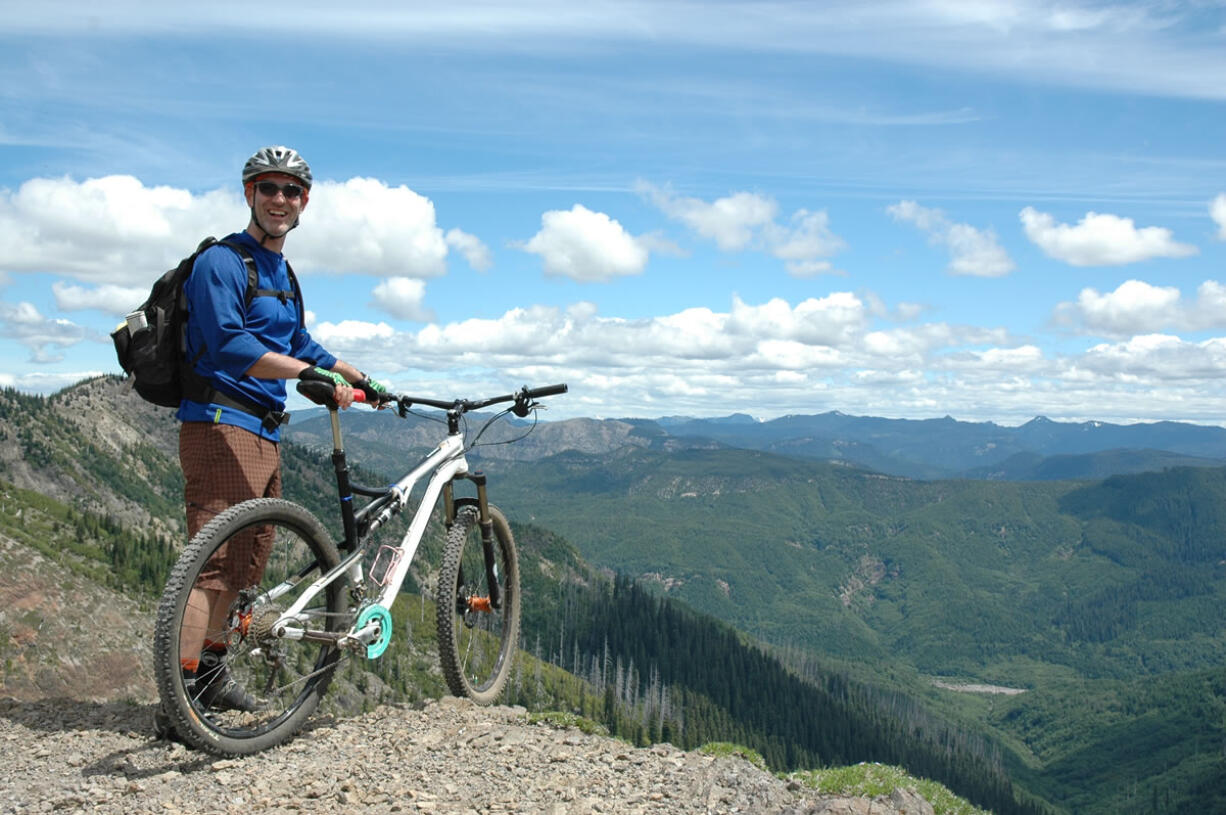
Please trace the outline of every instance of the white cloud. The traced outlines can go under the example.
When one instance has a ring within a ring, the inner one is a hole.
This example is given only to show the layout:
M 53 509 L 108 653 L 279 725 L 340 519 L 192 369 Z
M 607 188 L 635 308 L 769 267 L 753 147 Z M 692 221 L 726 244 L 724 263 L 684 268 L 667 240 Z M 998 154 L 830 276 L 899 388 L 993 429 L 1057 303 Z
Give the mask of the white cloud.
M 995 277 L 1007 274 L 1014 269 L 1014 264 L 1005 251 L 997 242 L 997 238 L 993 230 L 980 230 L 965 224 L 953 224 L 945 240 L 951 251 L 951 261 L 950 270 L 952 274 L 988 277 Z
M 0 189 L 0 273 L 45 272 L 89 283 L 126 287 L 146 286 L 185 256 L 207 235 L 222 236 L 245 228 L 250 216 L 238 188 L 196 194 L 171 187 L 147 187 L 133 176 L 117 175 L 85 180 L 36 178 L 23 183 L 16 191 Z M 343 183 L 320 181 L 314 187 L 300 227 L 292 233 L 287 251 L 296 270 L 367 274 L 372 276 L 426 278 L 445 274 L 448 241 L 436 223 L 433 202 L 406 187 L 390 187 L 375 179 L 355 178 Z M 488 261 L 488 250 L 474 237 L 454 228 L 451 243 L 476 268 Z
M 739 192 L 708 202 L 698 198 L 677 196 L 670 190 L 639 180 L 636 190 L 672 219 L 682 222 L 701 237 L 711 240 L 723 251 L 738 251 L 750 248 L 761 249 L 784 261 L 789 273 L 797 277 L 809 277 L 834 271 L 833 265 L 826 258 L 846 248 L 845 242 L 830 229 L 828 214 L 824 211 L 797 210 L 786 225 L 777 223 L 779 204 L 771 198 L 756 193 Z
M 606 282 L 616 277 L 641 274 L 650 255 L 643 244 L 625 230 L 619 222 L 600 212 L 594 212 L 576 203 L 570 211 L 550 211 L 542 214 L 542 229 L 521 247 L 526 251 L 541 256 L 546 274 L 571 278 L 580 282 Z
M 1196 302 L 1187 309 L 1187 327 L 1193 330 L 1226 328 L 1226 286 L 1216 281 L 1204 281 L 1198 288 Z
M 122 316 L 134 310 L 148 298 L 150 291 L 149 287 L 126 287 L 107 284 L 91 288 L 57 281 L 52 284 L 52 291 L 58 308 L 62 311 L 97 309 L 111 315 Z
M 372 306 L 395 317 L 406 320 L 428 322 L 434 319 L 432 311 L 424 306 L 425 284 L 422 280 L 402 277 L 393 277 L 382 281 L 374 288 Z
M 1010 273 L 1015 267 L 1013 261 L 999 244 L 995 232 L 990 229 L 981 230 L 967 224 L 952 222 L 942 210 L 924 207 L 913 201 L 905 200 L 887 207 L 887 212 L 897 220 L 909 222 L 928 234 L 931 242 L 946 246 L 950 252 L 951 258 L 948 272 L 955 275 L 986 277 L 998 277 Z
M 415 332 L 398 332 L 384 324 L 323 324 L 314 333 L 328 348 L 404 390 L 448 397 L 502 392 L 526 383 L 568 382 L 570 394 L 552 403 L 552 416 L 587 415 L 659 416 L 672 414 L 723 415 L 730 405 L 750 405 L 762 416 L 839 410 L 856 414 L 910 417 L 953 415 L 959 418 L 1023 421 L 1040 413 L 1054 418 L 1124 420 L 1179 418 L 1196 421 L 1219 421 L 1226 390 L 1226 338 L 1194 342 L 1152 332 L 1062 355 L 1013 339 L 1006 330 L 933 322 L 891 327 L 876 324 L 898 308 L 869 307 L 870 296 L 836 292 L 792 304 L 780 298 L 752 304 L 735 298 L 726 312 L 696 307 L 653 318 L 631 320 L 601 316 L 590 302 L 563 308 L 539 306 L 509 310 L 500 317 L 426 326 Z M 1224 294 L 1222 287 L 1202 286 L 1200 301 Z
M 924 207 L 912 200 L 904 200 L 887 207 L 887 212 L 897 220 L 911 222 L 920 229 L 927 232 L 939 231 L 947 228 L 949 222 L 943 212 L 937 209 Z
M 763 235 L 772 255 L 785 261 L 785 266 L 792 275 L 798 277 L 808 277 L 833 271 L 833 265 L 828 261 L 817 259 L 835 254 L 847 245 L 830 229 L 828 214 L 824 211 L 812 212 L 802 209 L 794 213 L 788 227 L 781 227 L 772 222 L 764 226 Z
M 1109 214 L 1090 212 L 1075 226 L 1056 223 L 1052 215 L 1027 207 L 1019 214 L 1027 237 L 1049 256 L 1076 266 L 1124 265 L 1160 257 L 1178 258 L 1196 254 L 1196 247 L 1176 242 L 1169 229 L 1158 227 L 1137 228 L 1131 219 Z
M 566 355 L 583 353 L 588 348 L 582 343 L 560 348 L 567 338 L 572 339 L 583 332 L 569 316 L 555 308 L 535 306 L 528 308 L 513 308 L 497 319 L 472 318 L 450 324 L 425 326 L 412 340 L 411 351 L 430 367 L 436 364 L 445 368 L 449 357 L 457 364 L 479 363 L 483 356 L 487 361 L 482 366 L 497 366 L 500 360 L 519 358 L 519 364 L 553 356 L 561 351 Z
M 1035 371 L 1046 362 L 1045 357 L 1041 349 L 1033 345 L 1025 345 L 1011 348 L 991 348 L 983 351 L 975 350 L 968 352 L 982 364 L 977 366 L 982 370 L 995 372 L 997 375 L 1002 372 L 1016 373 L 1024 370 Z
M 1178 321 L 1180 296 L 1179 289 L 1172 287 L 1156 287 L 1139 280 L 1129 280 L 1122 284 L 1113 292 L 1102 294 L 1091 288 L 1083 289 L 1078 298 L 1077 308 L 1087 328 L 1093 331 L 1109 336 L 1128 336 L 1153 332 Z
M 321 182 L 313 187 L 309 204 L 302 217 L 302 226 L 290 237 L 295 269 L 348 273 L 360 273 L 383 277 L 427 278 L 443 275 L 446 270 L 447 245 L 443 232 L 436 224 L 434 205 L 430 200 L 403 185 L 394 188 L 374 178 L 353 178 L 343 183 Z
M 1189 342 L 1175 336 L 1161 334 L 1138 335 L 1120 343 L 1096 345 L 1077 360 L 1077 368 L 1117 382 L 1131 384 L 1148 382 L 1157 385 L 1182 381 L 1192 383 L 1207 380 L 1219 381 L 1226 375 L 1226 339 L 1216 338 L 1200 342 Z
M 316 325 L 311 329 L 311 336 L 326 347 L 336 346 L 359 347 L 369 344 L 374 344 L 394 338 L 397 332 L 385 322 L 374 323 L 354 320 L 346 320 L 339 323 L 324 322 Z
M 455 249 L 461 253 L 470 267 L 477 271 L 487 271 L 492 265 L 492 258 L 489 248 L 477 237 L 462 231 L 457 228 L 452 228 L 445 234 L 445 241 L 448 246 Z
M 86 329 L 67 320 L 47 318 L 31 303 L 23 301 L 16 304 L 0 302 L 0 337 L 13 339 L 30 350 L 30 360 L 36 363 L 52 363 L 61 361 L 64 357 L 62 350 L 86 340 Z
M 725 374 L 740 370 L 752 356 L 772 370 L 776 368 L 759 352 L 772 343 L 787 343 L 828 352 L 862 353 L 859 340 L 868 321 L 862 301 L 851 293 L 834 293 L 826 297 L 808 299 L 793 306 L 779 298 L 760 304 L 748 304 L 735 297 L 730 312 L 722 313 L 705 308 L 692 308 L 648 319 L 634 320 L 600 316 L 590 302 L 564 309 L 542 306 L 511 309 L 497 319 L 474 318 L 442 325 L 428 325 L 415 334 L 362 336 L 352 346 L 332 348 L 331 342 L 347 342 L 349 336 L 325 324 L 312 332 L 333 351 L 374 353 L 381 339 L 399 350 L 395 359 L 430 370 L 446 370 L 453 366 L 475 365 L 496 369 L 534 364 L 578 366 L 598 371 L 643 370 L 658 366 L 686 375 L 702 371 Z
M 1226 193 L 1221 193 L 1210 203 L 1210 215 L 1218 227 L 1217 239 L 1226 240 Z
M 976 392 L 989 390 L 1004 371 L 1013 377 L 1021 368 L 1037 377 L 1054 377 L 1054 365 L 1031 346 L 1016 344 L 1004 330 L 931 323 L 879 330 L 865 298 L 847 291 L 791 303 L 780 298 L 752 304 L 735 297 L 728 312 L 696 307 L 647 319 L 602 317 L 591 302 L 564 308 L 541 306 L 511 309 L 499 317 L 425 326 L 415 333 L 340 332 L 326 326 L 315 334 L 331 350 L 403 387 L 422 392 L 466 393 L 468 378 L 489 390 L 491 381 L 506 385 L 567 381 L 572 391 L 558 410 L 578 414 L 614 405 L 621 415 L 658 415 L 681 412 L 708 414 L 729 403 L 760 405 L 770 415 L 854 406 L 891 415 L 920 409 L 931 410 L 934 397 L 924 386 L 943 377 L 960 379 Z
M 731 311 L 727 318 L 726 328 L 730 333 L 753 337 L 790 340 L 812 345 L 838 346 L 851 344 L 853 338 L 861 334 L 868 325 L 868 313 L 865 304 L 855 295 L 849 292 L 836 292 L 822 298 L 808 298 L 794 307 L 781 298 L 775 298 L 761 305 L 748 305 L 734 295 Z
M 676 196 L 669 190 L 641 181 L 636 184 L 636 189 L 669 217 L 684 223 L 702 237 L 715 241 L 719 248 L 726 251 L 736 251 L 746 248 L 755 237 L 758 230 L 774 222 L 779 207 L 773 199 L 754 193 L 738 192 L 709 203 L 697 198 Z
M 1104 293 L 1089 287 L 1083 289 L 1075 302 L 1060 303 L 1053 312 L 1056 325 L 1103 337 L 1124 338 L 1151 334 L 1165 330 L 1193 331 L 1226 328 L 1226 287 L 1216 281 L 1206 281 L 1198 287 L 1195 300 L 1190 303 L 1185 302 L 1178 288 L 1154 286 L 1143 281 L 1133 279 L 1123 283 L 1113 291 Z
M 47 272 L 80 280 L 120 286 L 150 285 L 155 278 L 192 250 L 203 236 L 226 234 L 246 224 L 246 212 L 237 191 L 227 194 L 219 191 L 196 196 L 184 190 L 165 187 L 146 187 L 135 177 L 118 175 L 77 182 L 68 178 L 33 178 L 14 191 L 0 189 L 0 234 L 7 236 L 0 243 L 0 270 L 8 272 Z
M 43 393 L 53 393 L 62 389 L 77 384 L 83 380 L 100 376 L 108 372 L 99 370 L 77 370 L 79 371 L 58 372 L 36 371 L 18 375 L 0 372 L 0 387 L 13 387 L 26 392 Z

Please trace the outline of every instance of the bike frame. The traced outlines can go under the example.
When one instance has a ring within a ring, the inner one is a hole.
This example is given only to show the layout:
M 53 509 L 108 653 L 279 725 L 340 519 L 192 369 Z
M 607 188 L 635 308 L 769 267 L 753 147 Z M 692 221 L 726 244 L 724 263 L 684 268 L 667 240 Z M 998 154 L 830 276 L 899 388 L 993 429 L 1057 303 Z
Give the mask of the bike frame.
M 389 610 L 405 579 L 439 497 L 443 495 L 448 525 L 454 520 L 453 480 L 464 478 L 476 481 L 479 513 L 484 527 L 489 517 L 483 474 L 469 475 L 458 411 L 448 410 L 448 435 L 438 446 L 399 480 L 385 489 L 375 490 L 353 486 L 349 482 L 337 408 L 329 406 L 334 445 L 333 457 L 345 533 L 342 549 L 348 553 L 337 566 L 317 579 L 276 621 L 272 630 L 276 636 L 288 639 L 316 639 L 335 642 L 342 646 L 368 646 L 379 634 L 379 625 L 373 621 L 360 629 L 342 634 L 307 629 L 305 625 L 310 615 L 303 613 L 308 604 L 333 582 L 347 576 L 354 585 L 364 585 L 362 558 L 365 552 L 364 539 L 408 505 L 413 489 L 427 474 L 431 474 L 421 501 L 399 546 L 394 547 L 393 563 L 382 584 L 382 590 L 376 599 L 377 605 Z M 264 599 L 270 602 L 290 591 L 304 578 L 303 573 L 295 580 L 282 583 L 268 592 Z M 375 497 L 373 501 L 359 512 L 353 511 L 352 492 Z

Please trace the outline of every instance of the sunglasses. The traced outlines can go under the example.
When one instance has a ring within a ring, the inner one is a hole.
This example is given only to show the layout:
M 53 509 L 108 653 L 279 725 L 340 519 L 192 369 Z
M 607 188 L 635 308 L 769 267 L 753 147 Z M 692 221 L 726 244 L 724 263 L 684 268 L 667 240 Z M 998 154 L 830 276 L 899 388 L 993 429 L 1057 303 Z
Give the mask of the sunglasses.
M 292 183 L 281 185 L 271 181 L 260 181 L 255 183 L 256 189 L 263 195 L 267 197 L 275 197 L 278 192 L 281 192 L 287 200 L 300 198 L 304 191 L 304 187 Z

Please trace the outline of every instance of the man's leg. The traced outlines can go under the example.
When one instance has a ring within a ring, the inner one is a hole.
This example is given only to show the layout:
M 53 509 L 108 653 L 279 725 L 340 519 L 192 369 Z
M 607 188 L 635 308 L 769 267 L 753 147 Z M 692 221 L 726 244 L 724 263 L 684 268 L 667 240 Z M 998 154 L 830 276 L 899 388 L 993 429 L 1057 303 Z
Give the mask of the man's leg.
M 239 428 L 201 423 L 184 423 L 180 436 L 180 456 L 185 478 L 185 495 L 189 533 L 192 537 L 215 515 L 238 502 L 257 497 L 275 497 L 280 495 L 279 451 L 277 445 Z M 190 595 L 181 630 L 179 659 L 187 677 L 200 676 L 200 687 L 209 692 L 211 683 L 230 680 L 223 661 L 229 636 L 228 618 L 239 589 L 259 581 L 271 547 L 271 529 L 257 534 L 247 534 L 226 542 L 206 566 Z M 245 706 L 253 701 L 234 697 L 228 706 Z M 210 695 L 215 696 L 225 689 L 212 687 Z M 207 671 L 201 668 L 202 661 L 210 663 Z

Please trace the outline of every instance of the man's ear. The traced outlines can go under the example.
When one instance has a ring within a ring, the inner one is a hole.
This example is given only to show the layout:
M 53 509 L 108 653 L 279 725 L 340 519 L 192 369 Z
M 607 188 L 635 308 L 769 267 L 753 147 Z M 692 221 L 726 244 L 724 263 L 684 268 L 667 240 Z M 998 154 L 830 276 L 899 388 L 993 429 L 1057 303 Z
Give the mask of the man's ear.
M 255 194 L 253 182 L 249 182 L 244 185 L 244 193 L 248 209 L 254 206 L 254 196 Z
M 309 199 L 309 189 L 304 187 L 303 191 L 301 195 L 301 199 L 300 212 L 305 209 L 308 203 Z

